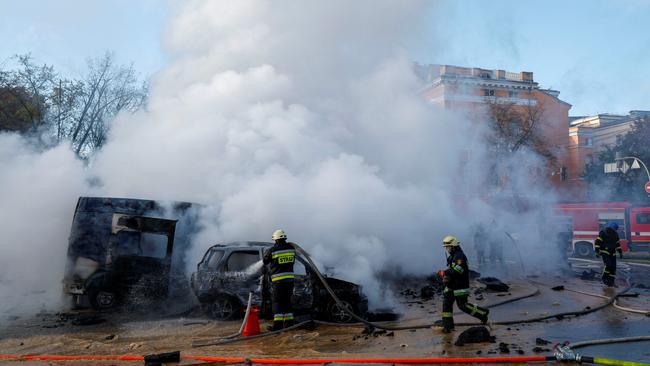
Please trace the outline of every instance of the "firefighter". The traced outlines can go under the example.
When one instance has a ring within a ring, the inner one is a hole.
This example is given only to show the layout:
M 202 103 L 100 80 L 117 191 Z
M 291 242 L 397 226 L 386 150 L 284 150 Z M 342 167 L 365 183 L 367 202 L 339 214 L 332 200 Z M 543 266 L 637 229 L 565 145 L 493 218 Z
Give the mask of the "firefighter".
M 268 273 L 271 283 L 272 310 L 274 315 L 272 330 L 278 330 L 294 325 L 294 318 L 291 299 L 293 293 L 295 273 L 293 272 L 296 253 L 294 247 L 287 242 L 287 236 L 283 230 L 275 230 L 272 235 L 272 239 L 275 243 L 265 254 L 263 260 L 264 264 L 268 266 Z
M 485 242 L 487 234 L 483 224 L 479 223 L 475 228 L 473 238 L 474 243 L 474 247 L 476 251 L 477 259 L 479 266 L 485 265 Z
M 608 286 L 611 287 L 615 286 L 616 264 L 616 251 L 622 259 L 622 250 L 620 244 L 620 239 L 617 232 L 618 228 L 618 224 L 615 222 L 609 222 L 604 229 L 600 231 L 598 236 L 595 240 L 595 250 L 597 256 L 601 256 L 604 264 L 602 279 L 603 283 Z
M 497 229 L 498 231 L 496 220 L 493 219 L 488 229 L 488 233 L 487 237 L 490 253 L 489 251 L 489 256 L 491 263 L 496 264 L 497 260 L 503 265 L 503 250 L 501 241 L 497 233 Z
M 483 324 L 487 324 L 489 310 L 478 306 L 474 304 L 468 303 L 469 290 L 469 270 L 466 256 L 460 247 L 460 241 L 456 238 L 452 236 L 446 236 L 443 240 L 443 245 L 448 254 L 447 259 L 448 269 L 438 272 L 443 278 L 444 289 L 443 292 L 443 307 L 442 318 L 443 332 L 448 333 L 454 329 L 453 310 L 453 303 L 456 302 L 459 309 L 468 314 L 480 320 Z

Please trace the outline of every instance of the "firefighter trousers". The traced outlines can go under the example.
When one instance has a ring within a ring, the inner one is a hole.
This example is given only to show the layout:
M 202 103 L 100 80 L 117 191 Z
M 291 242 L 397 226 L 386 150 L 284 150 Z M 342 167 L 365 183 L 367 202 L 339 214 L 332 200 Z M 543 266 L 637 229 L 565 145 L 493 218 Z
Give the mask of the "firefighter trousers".
M 614 286 L 615 279 L 616 275 L 616 255 L 610 255 L 606 254 L 602 253 L 602 258 L 604 265 L 602 276 L 602 280 L 605 285 L 610 286 Z
M 294 279 L 287 279 L 274 282 L 271 284 L 272 310 L 274 317 L 273 329 L 277 330 L 294 325 L 294 317 L 292 307 L 292 299 L 294 284 Z
M 454 300 L 456 302 L 459 309 L 468 314 L 480 320 L 485 323 L 487 320 L 488 310 L 477 305 L 468 302 L 469 290 L 454 290 L 446 289 L 443 293 L 443 304 L 442 321 L 444 329 L 448 331 L 454 328 L 453 311 Z

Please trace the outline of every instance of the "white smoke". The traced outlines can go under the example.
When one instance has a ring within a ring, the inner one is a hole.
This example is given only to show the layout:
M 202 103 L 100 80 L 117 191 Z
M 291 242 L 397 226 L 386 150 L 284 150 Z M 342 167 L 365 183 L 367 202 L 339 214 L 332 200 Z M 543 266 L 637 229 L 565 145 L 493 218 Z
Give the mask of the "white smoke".
M 0 299 L 0 316 L 7 311 L 15 313 L 60 307 L 62 283 L 66 255 L 67 241 L 76 202 L 79 195 L 85 191 L 83 164 L 75 158 L 66 145 L 42 152 L 34 152 L 24 140 L 16 135 L 0 134 L 0 201 L 2 205 L 0 212 Z
M 463 119 L 426 104 L 416 92 L 422 86 L 412 72 L 412 64 L 405 47 L 426 20 L 430 5 L 426 2 L 378 1 L 293 1 L 281 2 L 240 0 L 235 2 L 215 1 L 186 1 L 181 4 L 164 40 L 173 61 L 153 79 L 148 110 L 116 118 L 108 142 L 84 172 L 64 146 L 41 154 L 27 153 L 31 161 L 20 161 L 14 150 L 22 149 L 13 137 L 0 140 L 9 178 L 20 165 L 42 185 L 50 174 L 59 179 L 58 185 L 43 187 L 29 199 L 42 198 L 30 212 L 19 202 L 11 201 L 12 219 L 32 228 L 36 222 L 42 227 L 19 239 L 31 254 L 46 247 L 48 256 L 38 257 L 62 259 L 53 267 L 62 274 L 66 239 L 76 196 L 89 192 L 84 186 L 84 174 L 100 180 L 102 195 L 197 202 L 208 206 L 202 219 L 205 229 L 195 242 L 188 262 L 192 269 L 209 245 L 225 241 L 269 240 L 273 230 L 283 228 L 291 240 L 304 246 L 322 266 L 332 267 L 339 277 L 364 284 L 375 306 L 381 303 L 376 275 L 381 272 L 430 273 L 443 265 L 444 256 L 439 239 L 450 233 L 468 237 L 471 223 L 490 219 L 495 214 L 478 200 L 467 200 L 464 213 L 457 210 L 460 196 L 479 189 L 490 169 L 482 160 L 481 129 Z M 13 187 L 3 185 L 1 194 L 15 200 L 30 193 L 18 176 Z M 13 273 L 24 273 L 29 257 L 22 254 L 15 258 L 22 268 Z M 461 159 L 471 149 L 477 156 L 462 168 Z M 12 237 L 3 233 L 3 248 L 9 247 Z M 11 221 L 2 220 L 2 232 Z M 56 245 L 42 244 L 45 237 Z M 47 202 L 46 212 L 36 212 Z

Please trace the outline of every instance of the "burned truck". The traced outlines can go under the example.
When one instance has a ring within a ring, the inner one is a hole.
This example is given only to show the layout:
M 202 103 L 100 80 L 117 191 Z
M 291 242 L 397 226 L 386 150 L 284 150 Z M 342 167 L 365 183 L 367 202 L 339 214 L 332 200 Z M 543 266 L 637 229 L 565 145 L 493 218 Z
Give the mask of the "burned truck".
M 64 282 L 64 293 L 70 296 L 74 307 L 85 307 L 89 305 L 96 309 L 109 309 L 134 297 L 147 300 L 163 299 L 167 296 L 174 281 L 184 281 L 184 254 L 192 234 L 196 231 L 196 211 L 191 203 L 182 202 L 162 203 L 151 200 L 96 197 L 80 197 L 77 203 L 70 233 Z

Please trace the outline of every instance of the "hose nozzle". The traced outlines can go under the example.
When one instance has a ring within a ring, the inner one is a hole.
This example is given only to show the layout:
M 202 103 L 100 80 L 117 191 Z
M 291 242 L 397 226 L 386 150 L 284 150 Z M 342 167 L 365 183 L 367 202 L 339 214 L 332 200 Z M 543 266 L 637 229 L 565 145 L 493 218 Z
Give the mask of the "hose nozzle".
M 567 361 L 581 362 L 581 356 L 570 348 L 568 341 L 562 345 L 555 345 L 555 357 L 557 361 Z

